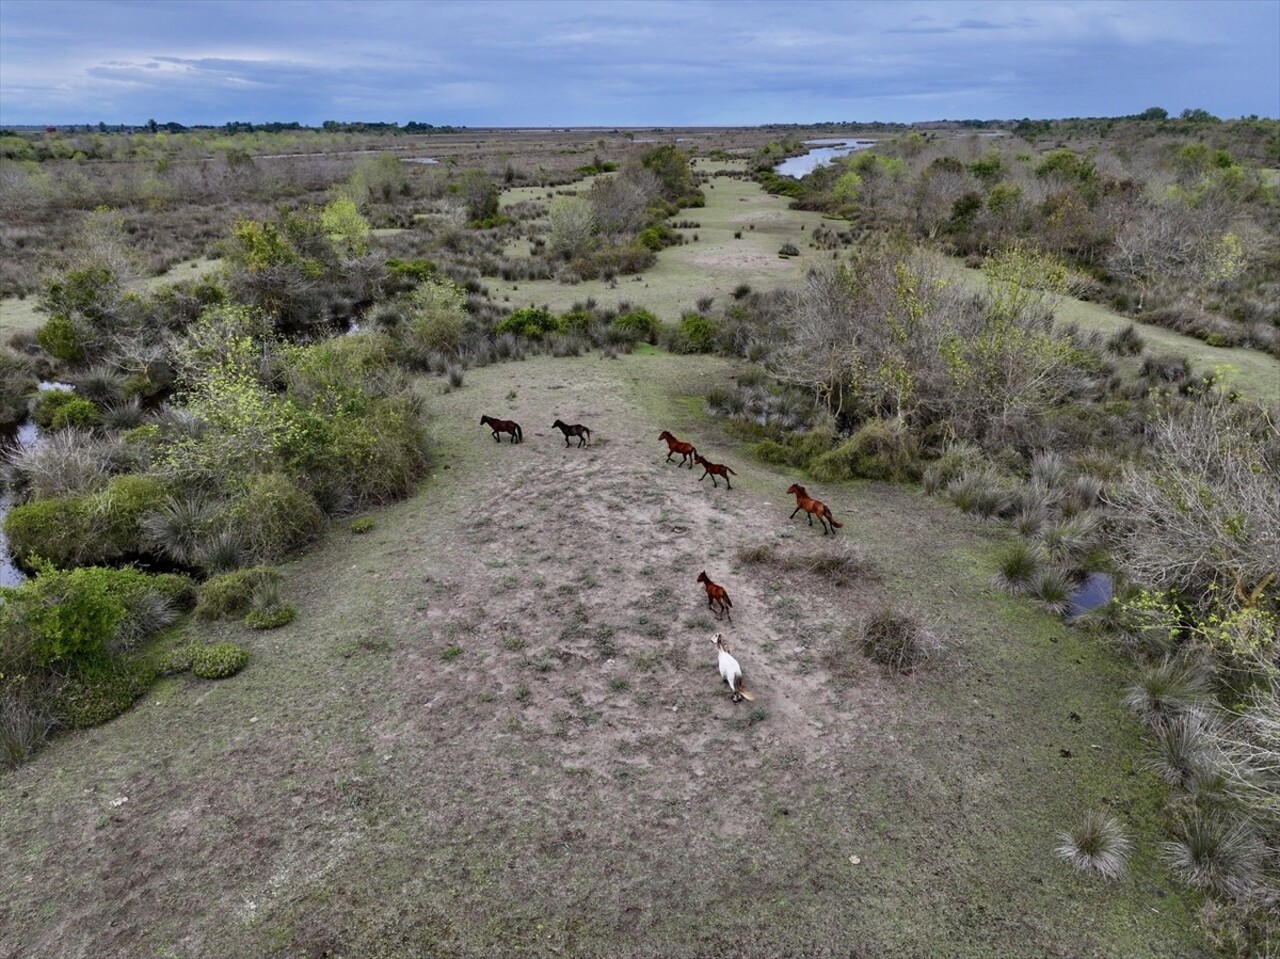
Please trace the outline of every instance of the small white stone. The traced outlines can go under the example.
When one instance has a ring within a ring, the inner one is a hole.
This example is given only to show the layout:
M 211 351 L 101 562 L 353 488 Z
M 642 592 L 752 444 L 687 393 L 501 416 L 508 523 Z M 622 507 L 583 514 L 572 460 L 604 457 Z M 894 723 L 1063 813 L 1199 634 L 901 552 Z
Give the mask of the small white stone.
M 258 718 L 256 717 L 252 717 L 248 720 L 251 724 L 256 723 L 258 722 Z
M 861 859 L 857 855 L 853 855 L 849 857 L 850 864 L 857 865 L 861 864 Z

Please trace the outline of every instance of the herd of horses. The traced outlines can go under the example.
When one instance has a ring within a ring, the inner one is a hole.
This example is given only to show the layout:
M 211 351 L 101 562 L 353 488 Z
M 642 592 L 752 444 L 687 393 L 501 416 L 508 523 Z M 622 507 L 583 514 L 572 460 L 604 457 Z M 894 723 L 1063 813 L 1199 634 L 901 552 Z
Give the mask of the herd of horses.
M 738 474 L 726 465 L 711 462 L 700 454 L 692 443 L 682 441 L 665 429 L 658 435 L 668 446 L 667 463 L 678 453 L 681 457 L 678 468 L 687 464 L 691 470 L 697 465 L 705 470 L 698 482 L 711 475 L 714 487 L 718 487 L 717 477 L 724 477 L 728 489 L 732 489 L 728 476 Z M 809 496 L 804 486 L 794 483 L 786 490 L 796 498 L 796 506 L 788 519 L 805 510 L 810 528 L 816 515 L 823 529 L 823 535 L 833 534 L 844 525 L 835 520 L 829 507 L 821 501 Z M 724 587 L 712 581 L 704 569 L 695 580 L 705 588 L 709 609 L 720 619 L 726 619 L 732 624 L 732 601 Z M 741 669 L 736 660 L 728 654 L 728 648 L 718 632 L 713 638 L 720 652 L 720 672 L 733 693 L 735 702 L 750 697 L 741 686 Z M 524 441 L 519 423 L 483 415 L 480 424 L 490 426 L 494 440 L 501 443 L 502 435 L 508 434 L 512 444 Z M 582 424 L 566 424 L 557 418 L 551 426 L 562 431 L 567 447 L 571 445 L 570 438 L 577 437 L 579 449 L 590 444 L 591 430 Z

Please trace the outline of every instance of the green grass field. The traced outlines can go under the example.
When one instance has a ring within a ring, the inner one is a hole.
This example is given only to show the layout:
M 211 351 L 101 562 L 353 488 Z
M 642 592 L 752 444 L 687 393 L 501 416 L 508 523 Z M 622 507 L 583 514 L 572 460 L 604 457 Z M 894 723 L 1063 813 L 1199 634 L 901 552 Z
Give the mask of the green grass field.
M 545 305 L 561 313 L 576 303 L 592 298 L 608 308 L 621 301 L 648 308 L 664 321 L 675 322 L 683 312 L 694 310 L 699 297 L 714 296 L 719 307 L 737 286 L 744 283 L 756 289 L 770 289 L 796 281 L 815 263 L 829 261 L 832 254 L 808 248 L 807 233 L 825 221 L 821 214 L 787 209 L 789 199 L 766 195 L 756 183 L 718 175 L 703 187 L 708 202 L 704 208 L 685 210 L 672 219 L 697 222 L 699 227 L 679 230 L 687 242 L 660 252 L 657 265 L 639 276 L 618 277 L 615 284 L 601 280 L 568 285 L 554 280 L 510 282 L 485 278 L 493 300 L 513 306 Z M 532 199 L 547 203 L 546 190 L 531 191 L 527 188 L 503 193 L 503 204 Z M 789 241 L 802 252 L 798 257 L 780 258 L 778 250 Z M 526 243 L 512 245 L 515 252 L 527 248 Z M 731 164 L 714 162 L 713 168 L 728 168 Z

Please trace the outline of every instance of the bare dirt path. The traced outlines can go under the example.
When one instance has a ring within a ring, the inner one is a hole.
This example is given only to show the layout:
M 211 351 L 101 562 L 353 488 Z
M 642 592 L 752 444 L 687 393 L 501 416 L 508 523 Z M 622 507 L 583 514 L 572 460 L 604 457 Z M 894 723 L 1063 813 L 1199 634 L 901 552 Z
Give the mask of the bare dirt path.
M 250 668 L 224 683 L 167 682 L 130 713 L 103 728 L 65 738 L 0 783 L 0 957 L 622 956 L 1183 957 L 1202 955 L 1189 928 L 1189 907 L 1153 866 L 1155 797 L 1131 768 L 1137 727 L 1117 709 L 1122 671 L 1081 637 L 989 590 L 985 529 L 908 490 L 866 485 L 820 491 L 846 525 L 834 539 L 791 519 L 786 474 L 753 463 L 685 400 L 732 371 L 720 360 L 639 355 L 613 360 L 540 358 L 469 372 L 463 390 L 431 397 L 441 449 L 435 476 L 414 499 L 377 514 L 375 531 L 359 538 L 336 528 L 328 547 L 286 569 L 299 620 L 268 635 L 223 629 L 254 648 Z M 930 612 L 959 649 L 944 667 L 911 679 L 889 678 L 841 645 L 845 628 L 866 606 L 890 596 Z M 1143 836 L 1132 877 L 1109 888 L 1075 879 L 1052 855 L 1058 831 L 1094 805 L 1113 809 Z M 856 542 L 879 572 L 844 582 L 739 559 L 742 548 L 769 544 L 781 557 L 839 555 Z M 664 461 L 663 427 L 738 470 L 732 492 Z M 757 697 L 735 706 L 718 678 L 710 635 L 723 629 Z M 694 578 L 703 568 L 733 596 L 733 625 L 716 623 Z M 526 442 L 496 444 L 478 421 L 482 413 L 521 421 Z M 555 417 L 594 429 L 589 449 L 565 448 Z

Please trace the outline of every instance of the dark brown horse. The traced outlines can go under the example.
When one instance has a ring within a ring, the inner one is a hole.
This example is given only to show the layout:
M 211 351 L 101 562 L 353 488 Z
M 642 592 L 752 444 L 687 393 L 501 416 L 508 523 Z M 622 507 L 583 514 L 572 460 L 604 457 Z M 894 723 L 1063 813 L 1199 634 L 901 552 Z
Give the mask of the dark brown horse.
M 659 435 L 659 439 L 665 440 L 669 448 L 667 461 L 671 460 L 672 455 L 679 452 L 683 457 L 678 465 L 684 465 L 687 460 L 690 469 L 694 468 L 693 457 L 697 454 L 697 450 L 692 444 L 680 441 L 669 432 L 665 430 Z
M 519 424 L 512 421 L 497 419 L 483 414 L 479 422 L 483 425 L 487 425 L 491 428 L 495 441 L 500 442 L 500 433 L 510 433 L 512 443 L 522 442 L 522 432 Z
M 565 438 L 566 446 L 570 445 L 569 438 L 575 435 L 579 440 L 579 448 L 589 444 L 591 432 L 589 428 L 581 424 L 569 425 L 564 423 L 560 420 L 556 419 L 552 426 L 561 430 Z
M 829 508 L 824 503 L 808 496 L 806 489 L 798 484 L 792 484 L 786 491 L 796 496 L 797 505 L 790 518 L 802 509 L 808 513 L 808 522 L 811 527 L 814 514 L 818 516 L 823 525 L 824 536 L 829 532 L 834 535 L 835 528 L 842 528 L 843 524 L 835 521 Z M 828 524 L 832 527 L 829 531 Z
M 726 615 L 731 623 L 732 619 L 730 611 L 733 604 L 725 588 L 711 581 L 704 570 L 698 576 L 696 581 L 704 584 L 708 600 L 708 605 L 717 615 L 718 619 Z
M 732 489 L 729 479 L 729 474 L 736 475 L 736 472 L 725 465 L 713 463 L 700 455 L 696 454 L 694 458 L 696 463 L 704 468 L 704 472 L 703 476 L 699 478 L 699 483 L 709 475 L 713 478 L 713 486 L 718 486 L 716 476 L 723 476 L 726 480 L 727 488 Z

